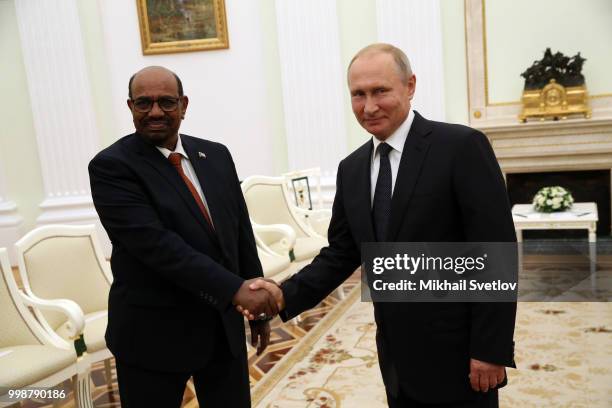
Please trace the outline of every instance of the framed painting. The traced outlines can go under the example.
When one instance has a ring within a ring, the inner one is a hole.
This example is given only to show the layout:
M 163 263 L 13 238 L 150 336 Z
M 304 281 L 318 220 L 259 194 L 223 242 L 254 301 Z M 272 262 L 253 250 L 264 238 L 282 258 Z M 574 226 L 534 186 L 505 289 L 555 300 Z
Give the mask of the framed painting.
M 136 0 L 137 4 L 140 28 L 143 55 L 159 54 L 229 48 L 229 43 L 224 0 Z

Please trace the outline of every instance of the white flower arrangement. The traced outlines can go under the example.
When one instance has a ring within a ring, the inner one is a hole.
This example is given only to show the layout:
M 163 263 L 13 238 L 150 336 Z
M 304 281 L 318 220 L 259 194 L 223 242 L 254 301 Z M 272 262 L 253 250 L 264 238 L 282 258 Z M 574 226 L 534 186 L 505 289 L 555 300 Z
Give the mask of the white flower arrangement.
M 574 200 L 570 192 L 564 188 L 559 186 L 553 186 L 551 187 L 545 187 L 539 190 L 533 199 L 533 205 L 535 210 L 539 212 L 547 212 L 545 213 L 564 211 L 571 208 Z

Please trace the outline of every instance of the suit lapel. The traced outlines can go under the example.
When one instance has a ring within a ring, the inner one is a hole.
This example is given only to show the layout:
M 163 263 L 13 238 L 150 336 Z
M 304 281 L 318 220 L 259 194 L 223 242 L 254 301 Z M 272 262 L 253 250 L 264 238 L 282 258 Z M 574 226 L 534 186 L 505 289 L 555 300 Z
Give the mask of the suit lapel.
M 408 205 L 420 173 L 421 168 L 428 151 L 430 143 L 427 137 L 431 131 L 431 124 L 419 114 L 415 111 L 415 116 L 408 135 L 405 142 L 391 204 L 391 212 L 389 229 L 387 241 L 392 242 L 396 240 L 402 221 L 407 211 Z
M 356 224 L 360 231 L 359 242 L 373 242 L 375 241 L 371 210 L 371 160 L 373 145 L 372 140 L 369 143 L 362 147 L 356 160 L 357 166 L 354 170 L 354 174 L 350 174 L 345 179 L 353 184 L 347 189 L 354 192 L 354 197 L 345 197 L 345 201 L 352 201 L 355 206 L 355 216 L 357 220 Z M 362 183 L 352 181 L 356 180 L 366 180 Z
M 166 159 L 162 153 L 153 146 L 142 140 L 141 136 L 134 134 L 134 143 L 137 153 L 141 155 L 146 162 L 150 165 L 176 190 L 178 194 L 188 207 L 192 214 L 198 221 L 210 236 L 214 239 L 214 235 L 211 230 L 201 211 L 185 183 L 171 163 Z
M 215 180 L 225 180 L 218 172 L 218 168 L 215 164 L 219 158 L 209 152 L 203 151 L 199 151 L 193 142 L 186 137 L 182 137 L 182 141 L 183 147 L 189 158 L 198 179 L 207 203 L 211 218 L 215 228 L 214 233 L 218 238 L 222 248 L 226 245 L 223 245 L 233 239 L 227 234 L 232 234 L 232 229 L 225 224 L 231 219 L 232 214 L 227 214 L 223 199 L 223 192 L 219 183 Z

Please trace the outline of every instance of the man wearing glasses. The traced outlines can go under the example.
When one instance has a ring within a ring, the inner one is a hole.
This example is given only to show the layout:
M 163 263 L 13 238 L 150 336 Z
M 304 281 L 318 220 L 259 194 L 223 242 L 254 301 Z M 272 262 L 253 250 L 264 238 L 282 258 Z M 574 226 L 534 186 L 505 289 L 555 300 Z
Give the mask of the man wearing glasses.
M 247 211 L 232 158 L 225 145 L 177 133 L 189 105 L 179 76 L 162 67 L 147 67 L 130 77 L 128 106 L 132 114 L 136 132 L 121 139 L 101 152 L 90 162 L 89 170 L 93 200 L 101 221 L 113 244 L 111 263 L 114 279 L 109 296 L 109 311 L 106 341 L 116 360 L 120 396 L 123 407 L 180 407 L 187 380 L 192 376 L 200 406 L 250 407 L 250 394 L 243 317 L 234 310 L 233 304 L 249 304 L 261 319 L 251 324 L 252 342 L 260 354 L 269 342 L 270 329 L 265 317 L 278 313 L 276 304 L 266 291 L 252 292 L 248 288 L 251 279 L 263 276 Z

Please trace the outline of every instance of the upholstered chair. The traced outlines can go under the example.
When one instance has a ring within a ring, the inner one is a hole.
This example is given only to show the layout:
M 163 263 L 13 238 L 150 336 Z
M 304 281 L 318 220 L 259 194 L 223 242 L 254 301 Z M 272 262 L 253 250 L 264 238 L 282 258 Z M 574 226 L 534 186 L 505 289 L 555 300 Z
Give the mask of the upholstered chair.
M 107 324 L 108 295 L 112 279 L 109 265 L 104 256 L 94 225 L 51 225 L 39 227 L 31 231 L 16 243 L 16 250 L 20 275 L 25 293 L 32 298 L 60 298 L 69 299 L 77 303 L 85 314 L 84 338 L 90 358 L 92 362 L 104 361 L 107 382 L 110 388 L 112 381 L 110 360 L 112 356 L 106 345 L 104 337 Z M 69 342 L 68 322 L 64 316 L 57 313 L 34 308 L 35 315 L 50 335 L 58 341 Z
M 19 290 L 9 262 L 6 249 L 0 247 L 0 385 L 0 407 L 10 406 L 21 400 L 35 398 L 37 394 L 28 396 L 21 393 L 16 396 L 8 390 L 36 391 L 45 393 L 44 397 L 66 391 L 60 388 L 51 389 L 67 380 L 73 381 L 76 406 L 80 408 L 93 408 L 90 389 L 90 362 L 84 346 L 82 335 L 86 323 L 82 312 L 77 304 L 65 299 L 33 299 Z M 66 339 L 59 341 L 50 335 L 39 323 L 30 311 L 29 307 L 54 313 L 66 321 L 65 327 Z M 63 398 L 62 394 L 56 395 Z
M 327 239 L 318 233 L 305 222 L 304 214 L 309 213 L 310 217 L 317 218 L 322 214 L 321 210 L 304 210 L 297 207 L 289 200 L 289 194 L 284 177 L 274 177 L 252 176 L 244 180 L 241 185 L 252 222 L 258 225 L 284 224 L 290 227 L 295 233 L 296 237 L 295 244 L 291 252 L 292 260 L 301 261 L 312 258 L 318 254 L 321 248 L 327 245 Z M 268 232 L 260 230 L 255 232 L 261 242 L 268 248 L 281 255 L 286 252 L 286 245 L 282 242 L 283 235 L 272 231 Z

